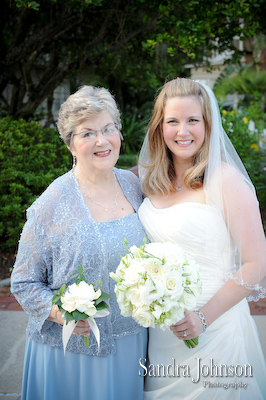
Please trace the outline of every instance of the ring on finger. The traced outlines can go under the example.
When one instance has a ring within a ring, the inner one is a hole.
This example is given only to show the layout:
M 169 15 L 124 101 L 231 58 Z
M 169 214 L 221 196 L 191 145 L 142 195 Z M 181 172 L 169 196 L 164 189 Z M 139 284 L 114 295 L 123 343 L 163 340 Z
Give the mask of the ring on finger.
M 184 333 L 184 337 L 187 337 L 187 333 L 185 329 Z

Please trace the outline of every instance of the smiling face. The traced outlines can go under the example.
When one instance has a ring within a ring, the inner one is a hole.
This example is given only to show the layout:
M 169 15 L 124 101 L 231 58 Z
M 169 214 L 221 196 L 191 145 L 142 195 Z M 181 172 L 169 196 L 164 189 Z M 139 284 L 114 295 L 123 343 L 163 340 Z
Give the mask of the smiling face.
M 99 171 L 105 172 L 112 169 L 115 164 L 116 164 L 119 154 L 121 142 L 120 138 L 119 129 L 112 132 L 107 130 L 107 134 L 105 135 L 100 131 L 114 123 L 111 115 L 107 112 L 103 112 L 94 117 L 83 120 L 75 129 L 71 146 L 71 152 L 77 159 L 77 170 L 85 175 L 88 170 L 96 172 Z M 89 131 L 98 131 L 96 137 L 93 137 Z
M 174 162 L 191 162 L 192 164 L 193 157 L 203 145 L 205 136 L 205 125 L 202 113 L 201 105 L 198 99 L 194 96 L 188 96 L 184 97 L 176 97 L 168 99 L 166 102 L 164 110 L 163 129 L 163 136 L 166 144 L 172 154 Z

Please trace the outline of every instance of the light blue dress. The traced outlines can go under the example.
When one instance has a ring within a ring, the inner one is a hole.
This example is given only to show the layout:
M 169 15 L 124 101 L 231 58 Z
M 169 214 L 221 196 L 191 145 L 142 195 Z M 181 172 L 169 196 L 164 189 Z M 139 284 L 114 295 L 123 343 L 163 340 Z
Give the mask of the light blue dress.
M 109 273 L 116 270 L 122 256 L 126 253 L 123 241 L 125 237 L 130 245 L 142 245 L 145 234 L 137 214 L 142 197 L 137 177 L 130 172 L 113 168 L 119 183 L 125 195 L 134 208 L 135 213 L 113 221 L 97 223 L 93 220 L 80 192 L 77 181 L 71 171 L 55 180 L 27 211 L 27 220 L 22 233 L 16 261 L 11 279 L 11 290 L 29 316 L 22 388 L 22 400 L 52 400 L 56 399 L 71 400 L 141 400 L 143 396 L 143 378 L 140 373 L 139 359 L 146 358 L 147 344 L 147 330 L 141 327 L 131 318 L 121 317 L 114 291 L 115 282 L 109 278 Z M 102 283 L 102 290 L 110 294 L 109 304 L 111 313 L 107 317 L 96 319 L 101 335 L 100 350 L 92 332 L 89 347 L 84 346 L 84 336 L 72 335 L 68 343 L 65 356 L 62 349 L 62 329 L 58 324 L 47 321 L 51 308 L 53 292 L 66 282 L 73 283 L 70 277 L 75 274 L 79 265 L 83 265 L 86 282 L 97 285 L 99 278 Z

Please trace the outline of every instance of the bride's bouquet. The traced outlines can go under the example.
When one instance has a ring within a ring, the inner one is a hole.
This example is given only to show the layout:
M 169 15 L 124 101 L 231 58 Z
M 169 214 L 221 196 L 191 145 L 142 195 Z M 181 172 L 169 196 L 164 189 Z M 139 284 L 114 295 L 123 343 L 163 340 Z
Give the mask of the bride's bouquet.
M 192 256 L 182 250 L 180 246 L 169 242 L 145 244 L 139 247 L 133 246 L 129 248 L 126 240 L 124 240 L 128 253 L 123 257 L 115 273 L 110 273 L 110 277 L 117 282 L 115 289 L 117 299 L 122 315 L 126 317 L 131 316 L 143 327 L 155 327 L 155 324 L 164 330 L 179 321 L 184 317 L 184 309 L 193 310 L 196 306 L 197 300 L 201 292 L 201 282 L 199 276 L 199 266 Z M 195 347 L 198 343 L 198 337 L 190 340 L 183 340 L 188 347 Z

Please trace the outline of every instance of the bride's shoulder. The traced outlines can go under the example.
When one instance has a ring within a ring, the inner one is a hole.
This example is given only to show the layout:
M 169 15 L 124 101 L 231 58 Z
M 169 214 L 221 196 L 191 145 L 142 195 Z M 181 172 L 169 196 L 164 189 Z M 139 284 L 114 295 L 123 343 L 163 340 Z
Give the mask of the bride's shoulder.
M 221 167 L 221 176 L 223 192 L 224 196 L 233 197 L 231 196 L 236 195 L 239 200 L 241 197 L 244 202 L 246 196 L 254 196 L 254 193 L 250 185 L 247 181 L 244 175 L 236 168 L 234 166 L 223 163 Z
M 226 164 L 227 163 L 222 163 L 221 168 L 221 174 L 222 182 L 224 186 L 233 185 L 234 187 L 239 183 L 245 182 L 242 174 L 232 165 Z

